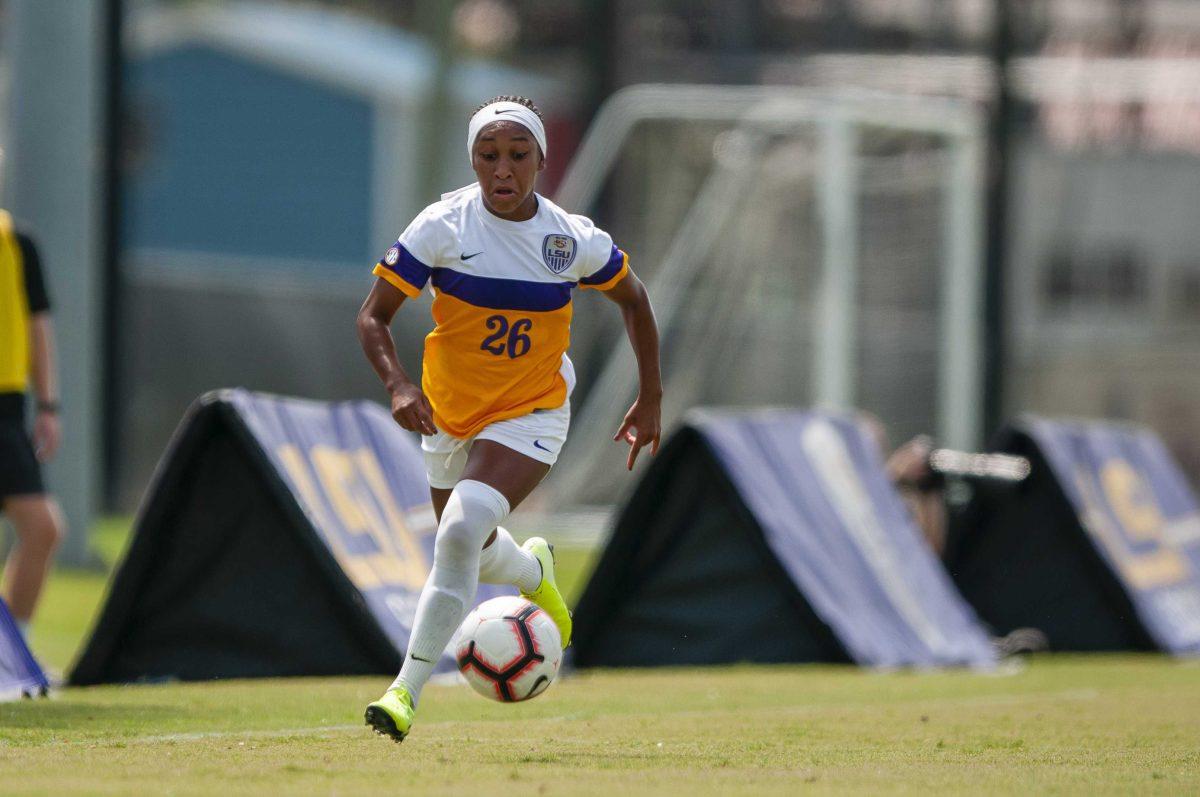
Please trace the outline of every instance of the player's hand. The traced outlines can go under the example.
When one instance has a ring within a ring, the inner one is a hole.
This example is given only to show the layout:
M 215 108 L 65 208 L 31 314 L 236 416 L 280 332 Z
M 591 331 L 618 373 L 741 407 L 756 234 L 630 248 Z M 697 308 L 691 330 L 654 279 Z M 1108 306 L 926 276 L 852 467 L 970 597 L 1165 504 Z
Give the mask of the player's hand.
M 624 440 L 631 446 L 627 461 L 627 469 L 631 471 L 641 449 L 646 446 L 651 446 L 651 455 L 656 454 L 659 446 L 661 430 L 661 399 L 656 397 L 639 396 L 624 417 L 623 423 L 614 437 L 614 441 Z
M 54 456 L 59 446 L 61 439 L 61 424 L 57 413 L 48 411 L 39 411 L 36 416 L 33 428 L 32 440 L 36 456 L 40 462 L 45 463 L 50 461 Z
M 914 485 L 930 475 L 928 460 L 934 446 L 932 438 L 926 435 L 919 435 L 899 447 L 888 457 L 885 467 L 892 481 L 904 485 Z
M 422 391 L 415 384 L 409 383 L 391 390 L 391 415 L 401 427 L 409 431 L 416 431 L 423 435 L 431 436 L 437 433 L 433 418 L 432 407 Z

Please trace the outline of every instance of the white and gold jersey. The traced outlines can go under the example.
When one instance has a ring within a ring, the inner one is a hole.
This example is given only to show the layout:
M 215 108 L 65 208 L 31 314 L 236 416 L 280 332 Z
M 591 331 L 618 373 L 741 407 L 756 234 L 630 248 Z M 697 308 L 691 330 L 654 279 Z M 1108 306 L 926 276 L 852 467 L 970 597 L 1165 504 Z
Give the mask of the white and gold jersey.
M 537 215 L 525 222 L 503 220 L 486 210 L 478 187 L 449 195 L 420 213 L 372 272 L 413 298 L 431 281 L 435 295 L 432 310 L 435 328 L 426 338 L 421 387 L 432 405 L 437 426 L 454 437 L 469 438 L 491 423 L 564 405 L 568 389 L 560 370 L 568 345 L 574 287 L 608 290 L 629 274 L 628 257 L 587 217 L 567 213 L 539 194 Z

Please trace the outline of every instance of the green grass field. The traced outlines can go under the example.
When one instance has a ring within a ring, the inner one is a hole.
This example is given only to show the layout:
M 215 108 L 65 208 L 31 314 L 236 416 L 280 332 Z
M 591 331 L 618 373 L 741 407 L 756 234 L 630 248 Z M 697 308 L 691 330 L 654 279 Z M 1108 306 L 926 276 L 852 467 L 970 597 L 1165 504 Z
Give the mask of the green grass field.
M 1150 656 L 1043 656 L 995 675 L 965 672 L 877 673 L 841 666 L 789 666 L 596 672 L 565 678 L 533 702 L 513 706 L 490 703 L 457 684 L 428 687 L 414 734 L 400 747 L 373 735 L 361 723 L 361 710 L 387 683 L 388 677 L 251 681 L 63 690 L 51 700 L 0 704 L 0 792 L 7 794 L 347 794 L 380 793 L 512 795 L 789 794 L 807 791 L 1013 793 L 1200 793 L 1200 663 Z M 99 603 L 103 574 L 58 572 L 53 580 L 33 635 L 42 659 L 60 670 L 66 665 Z M 591 557 L 567 553 L 562 564 L 576 594 Z
M 873 674 L 846 667 L 759 667 L 595 673 L 566 679 L 529 704 L 509 706 L 487 702 L 461 686 L 430 686 L 414 734 L 400 747 L 371 734 L 359 724 L 361 711 L 388 679 L 314 679 L 68 690 L 52 701 L 14 703 L 0 709 L 0 781 L 6 794 L 110 793 L 235 794 L 283 793 L 546 794 L 785 794 L 803 790 L 1107 793 L 1196 793 L 1200 786 L 1200 670 L 1195 665 L 1149 657 L 1043 658 L 1019 674 L 993 676 L 965 673 Z

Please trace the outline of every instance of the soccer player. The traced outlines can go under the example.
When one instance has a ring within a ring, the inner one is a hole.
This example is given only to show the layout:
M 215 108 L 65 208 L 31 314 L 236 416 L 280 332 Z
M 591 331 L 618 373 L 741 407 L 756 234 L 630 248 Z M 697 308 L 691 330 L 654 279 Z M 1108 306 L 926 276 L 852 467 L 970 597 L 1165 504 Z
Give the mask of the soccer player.
M 439 519 L 432 570 L 419 599 L 408 649 L 399 676 L 381 699 L 368 705 L 365 721 L 377 731 L 401 742 L 410 730 L 421 689 L 474 600 L 478 582 L 514 585 L 555 620 L 565 648 L 571 640 L 572 619 L 555 582 L 552 548 L 538 536 L 519 546 L 499 524 L 546 477 L 567 437 L 574 372 L 567 355 L 574 287 L 597 289 L 619 306 L 638 363 L 640 391 L 614 438 L 630 445 L 627 466 L 630 470 L 643 446 L 657 452 L 661 421 L 661 387 L 657 327 L 645 287 L 629 268 L 627 255 L 586 217 L 570 214 L 534 191 L 537 175 L 544 167 L 548 145 L 539 109 L 527 98 L 503 95 L 483 104 L 469 120 L 467 148 L 477 182 L 445 196 L 419 214 L 375 267 L 376 280 L 358 315 L 358 334 L 366 356 L 390 394 L 392 415 L 404 429 L 420 432 L 434 509 Z M 406 297 L 417 297 L 428 281 L 432 283 L 434 328 L 425 341 L 421 387 L 414 384 L 399 364 L 389 324 Z
M 0 509 L 14 527 L 17 542 L 8 558 L 4 573 L 4 598 L 22 630 L 26 631 L 41 593 L 52 557 L 63 535 L 63 520 L 56 502 L 45 492 L 39 464 L 52 459 L 60 440 L 51 318 L 37 250 L 29 237 L 15 230 L 9 213 L 0 210 Z M 36 401 L 36 413 L 31 436 L 25 425 L 25 396 L 32 383 Z

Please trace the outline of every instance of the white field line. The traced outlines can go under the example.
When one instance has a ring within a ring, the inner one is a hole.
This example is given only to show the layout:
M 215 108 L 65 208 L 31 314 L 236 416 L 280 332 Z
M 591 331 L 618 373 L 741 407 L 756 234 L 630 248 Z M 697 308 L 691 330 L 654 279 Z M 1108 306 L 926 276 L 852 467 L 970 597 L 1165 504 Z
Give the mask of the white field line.
M 79 741 L 69 745 L 152 744 L 197 741 L 226 738 L 253 739 L 265 739 L 355 731 L 369 732 L 365 723 L 268 730 L 235 730 L 140 736 L 121 739 Z M 887 706 L 914 707 L 965 706 L 981 707 L 1015 705 L 1031 702 L 1050 701 L 1089 701 L 1100 697 L 1100 691 L 1093 689 L 1076 689 L 1045 693 L 985 695 L 956 698 L 950 697 L 889 702 Z M 806 713 L 829 710 L 850 710 L 874 707 L 866 702 L 850 703 L 830 703 L 790 706 L 772 706 L 738 710 L 742 714 Z M 718 704 L 711 709 L 698 709 L 669 713 L 673 717 L 702 716 L 721 708 Z M 662 716 L 658 713 L 620 714 L 621 719 L 653 717 Z M 576 717 L 568 716 L 539 718 L 539 722 L 567 721 Z M 427 726 L 462 724 L 462 720 L 431 721 Z
M 341 733 L 353 730 L 368 730 L 368 726 L 363 723 L 334 725 L 284 729 L 264 730 L 218 731 L 155 735 L 134 737 L 125 740 L 117 739 L 110 740 L 110 742 L 124 742 L 138 744 L 148 744 L 184 741 L 195 741 L 211 739 L 237 737 L 250 739 L 286 737 L 301 735 L 319 735 L 325 732 Z

